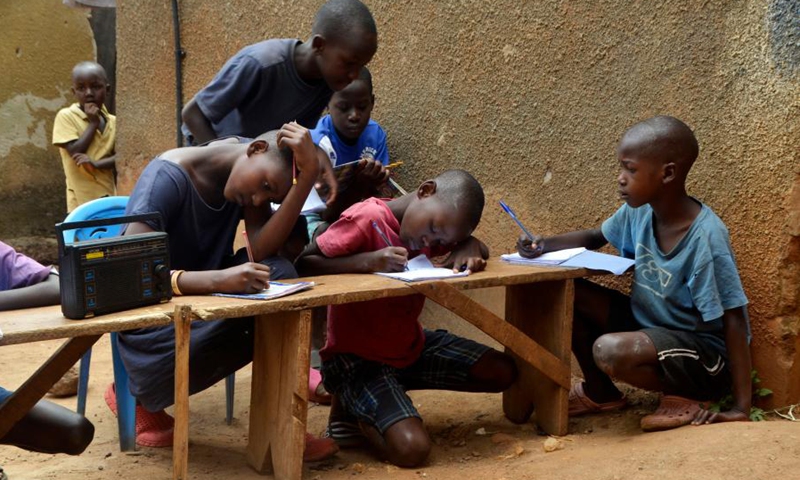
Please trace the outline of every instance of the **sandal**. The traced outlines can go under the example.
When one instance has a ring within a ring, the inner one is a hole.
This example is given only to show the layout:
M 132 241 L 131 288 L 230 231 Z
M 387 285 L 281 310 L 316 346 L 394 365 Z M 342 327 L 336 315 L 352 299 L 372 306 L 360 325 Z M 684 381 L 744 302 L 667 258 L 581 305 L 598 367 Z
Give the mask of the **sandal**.
M 150 412 L 144 409 L 145 408 L 137 404 L 135 414 L 135 419 L 136 443 L 141 446 L 158 448 L 169 447 L 173 446 L 174 434 L 174 418 L 162 410 L 158 412 Z M 104 394 L 104 398 L 111 411 L 116 417 L 117 413 L 117 404 L 116 399 L 115 384 L 111 383 Z
M 309 371 L 308 396 L 309 401 L 324 405 L 331 405 L 331 396 L 324 387 L 321 374 L 319 370 L 312 368 Z
M 345 418 L 335 420 L 331 419 L 325 431 L 323 437 L 332 439 L 340 448 L 351 448 L 363 446 L 367 443 L 367 439 L 357 422 L 354 419 Z
M 331 438 L 318 438 L 307 432 L 305 433 L 305 447 L 303 457 L 303 462 L 316 462 L 324 460 L 332 456 L 337 453 L 339 449 L 336 443 Z
M 608 402 L 600 403 L 595 402 L 586 395 L 584 389 L 584 382 L 573 384 L 570 390 L 568 400 L 568 415 L 572 417 L 595 413 L 606 412 L 621 409 L 627 406 L 627 400 L 624 396 L 620 399 Z
M 665 430 L 679 427 L 690 424 L 702 407 L 701 402 L 683 397 L 671 395 L 663 396 L 657 409 L 653 413 L 642 418 L 640 423 L 642 430 L 648 432 Z

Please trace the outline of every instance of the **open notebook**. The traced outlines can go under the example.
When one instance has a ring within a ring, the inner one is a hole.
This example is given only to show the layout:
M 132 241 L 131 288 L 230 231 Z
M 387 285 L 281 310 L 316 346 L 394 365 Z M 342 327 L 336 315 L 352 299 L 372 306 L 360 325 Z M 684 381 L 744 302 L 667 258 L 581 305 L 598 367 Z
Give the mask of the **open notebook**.
M 326 209 L 326 204 L 321 198 L 316 189 L 317 188 L 312 188 L 301 209 L 301 214 L 316 213 L 321 212 Z M 280 207 L 280 204 L 272 203 L 271 206 L 273 211 L 277 211 Z
M 517 253 L 500 255 L 502 260 L 509 263 L 525 265 L 552 266 L 556 265 L 566 267 L 586 268 L 596 270 L 608 271 L 616 275 L 620 275 L 634 265 L 634 260 L 618 256 L 593 251 L 582 248 L 566 249 L 543 254 L 536 258 L 530 259 L 522 257 Z
M 375 274 L 409 282 L 468 276 L 468 271 L 455 273 L 449 268 L 443 268 L 435 267 L 425 255 L 419 255 L 409 261 L 407 267 L 407 271 L 390 273 L 382 272 L 377 272 Z
M 249 294 L 237 294 L 213 293 L 212 295 L 216 296 L 258 300 L 267 300 L 281 297 L 289 295 L 312 288 L 314 286 L 314 282 L 299 282 L 291 284 L 271 281 L 269 283 L 269 288 L 257 293 Z

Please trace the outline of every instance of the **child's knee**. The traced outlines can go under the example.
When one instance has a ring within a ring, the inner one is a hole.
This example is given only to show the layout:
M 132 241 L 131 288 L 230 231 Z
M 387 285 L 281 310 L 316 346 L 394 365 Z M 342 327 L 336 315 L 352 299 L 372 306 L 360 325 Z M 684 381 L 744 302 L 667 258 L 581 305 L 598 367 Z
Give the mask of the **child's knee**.
M 389 456 L 389 460 L 396 465 L 405 468 L 413 468 L 422 464 L 427 458 L 431 449 L 431 441 L 421 421 L 417 418 L 407 418 L 391 426 L 384 435 L 384 438 Z
M 612 333 L 602 335 L 595 340 L 592 351 L 594 360 L 596 364 L 603 372 L 612 377 L 617 377 L 625 363 L 625 361 L 628 356 L 626 351 L 627 349 L 626 342 L 617 335 Z
M 485 385 L 485 390 L 489 392 L 501 392 L 509 388 L 516 380 L 518 373 L 516 363 L 512 357 L 505 353 L 494 350 L 489 350 L 478 360 L 469 374 Z
M 94 435 L 95 429 L 92 423 L 84 417 L 76 415 L 76 418 L 67 425 L 65 425 L 65 431 L 63 447 L 65 453 L 71 455 L 79 455 L 86 449 L 93 439 Z

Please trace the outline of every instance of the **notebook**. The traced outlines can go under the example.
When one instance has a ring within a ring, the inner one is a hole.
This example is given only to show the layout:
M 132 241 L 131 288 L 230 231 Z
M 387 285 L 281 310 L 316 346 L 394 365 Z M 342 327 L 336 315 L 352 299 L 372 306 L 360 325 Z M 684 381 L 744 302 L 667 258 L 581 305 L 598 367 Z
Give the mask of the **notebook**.
M 419 255 L 409 261 L 407 267 L 407 271 L 390 273 L 384 272 L 377 272 L 375 274 L 408 282 L 422 281 L 427 280 L 449 278 L 468 276 L 469 272 L 461 272 L 455 273 L 449 268 L 445 268 L 435 267 L 425 255 Z
M 211 294 L 214 296 L 258 300 L 267 300 L 281 297 L 289 295 L 312 288 L 315 285 L 314 282 L 298 282 L 292 284 L 270 281 L 269 288 L 257 293 L 249 294 L 238 294 L 216 293 Z
M 321 198 L 316 189 L 317 188 L 312 188 L 301 209 L 301 214 L 316 213 L 324 211 L 326 208 L 326 204 Z M 280 204 L 271 203 L 272 211 L 276 211 L 280 208 Z
M 621 275 L 636 263 L 631 259 L 593 251 L 582 248 L 567 249 L 546 253 L 534 259 L 524 258 L 517 253 L 500 255 L 503 261 L 514 264 L 528 265 L 573 267 L 607 271 L 617 275 Z

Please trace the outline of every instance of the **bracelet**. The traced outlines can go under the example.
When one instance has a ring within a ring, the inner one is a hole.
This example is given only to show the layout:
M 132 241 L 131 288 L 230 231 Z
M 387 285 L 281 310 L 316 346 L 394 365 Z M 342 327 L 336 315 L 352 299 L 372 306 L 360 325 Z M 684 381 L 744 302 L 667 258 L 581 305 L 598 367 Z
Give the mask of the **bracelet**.
M 179 288 L 178 284 L 178 280 L 182 273 L 184 273 L 184 270 L 174 270 L 171 274 L 171 283 L 172 291 L 174 295 L 179 296 L 183 295 Z

